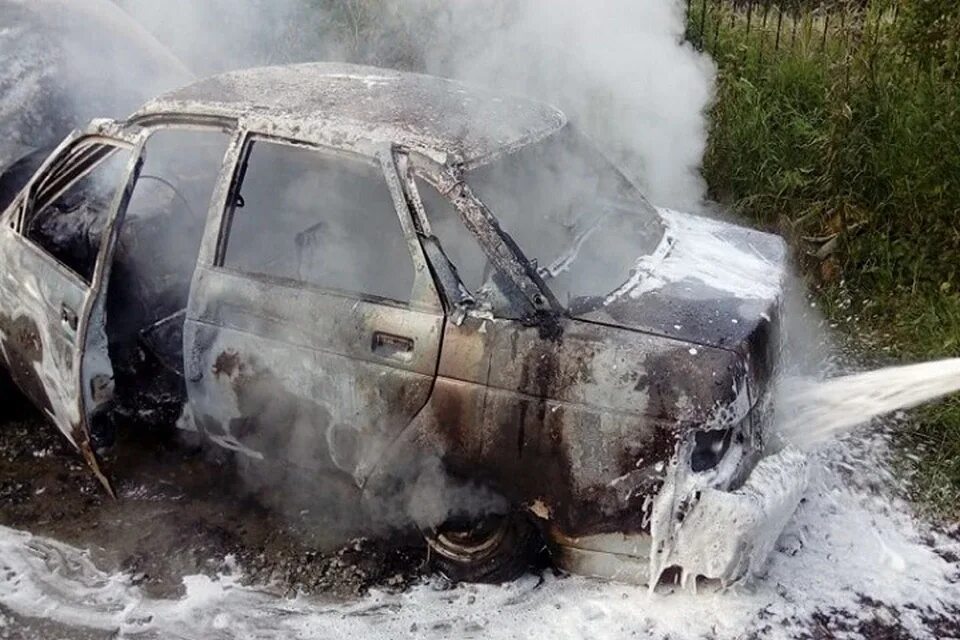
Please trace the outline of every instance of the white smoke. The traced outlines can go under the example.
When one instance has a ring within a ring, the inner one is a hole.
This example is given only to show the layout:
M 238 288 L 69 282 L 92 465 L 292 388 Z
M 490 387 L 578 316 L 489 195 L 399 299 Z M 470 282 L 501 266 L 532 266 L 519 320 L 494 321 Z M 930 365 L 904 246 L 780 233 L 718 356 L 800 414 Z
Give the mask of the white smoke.
M 198 73 L 206 74 L 254 65 L 325 59 L 336 59 L 413 69 L 455 78 L 501 91 L 538 98 L 561 107 L 613 159 L 637 180 L 654 204 L 685 210 L 698 209 L 706 189 L 699 170 L 706 143 L 706 110 L 710 104 L 715 70 L 711 60 L 683 41 L 686 4 L 678 0 L 605 0 L 597 3 L 572 0 L 477 0 L 465 3 L 434 0 L 350 0 L 340 3 L 313 3 L 302 0 L 165 0 L 116 0 L 119 4 Z
M 143 28 L 107 0 L 0 0 L 0 170 L 32 150 L 57 144 L 70 130 L 96 117 L 122 118 L 141 103 L 159 92 L 169 90 L 192 79 L 190 72 Z
M 316 54 L 316 43 L 300 43 L 296 39 L 297 8 L 310 3 L 294 0 L 206 0 L 199 2 L 192 0 L 113 0 L 141 25 L 150 31 L 199 75 L 209 75 L 228 70 L 284 62 L 283 51 L 297 49 L 309 54 Z
M 424 51 L 425 69 L 513 93 L 524 94 L 557 104 L 642 186 L 648 197 L 657 205 L 689 210 L 698 208 L 706 189 L 699 172 L 706 143 L 706 110 L 711 100 L 714 75 L 713 62 L 684 42 L 685 4 L 674 0 L 609 0 L 587 3 L 576 0 L 523 0 L 519 2 L 481 0 L 468 3 L 451 3 L 435 20 Z M 414 18 L 436 6 L 431 0 L 409 0 Z

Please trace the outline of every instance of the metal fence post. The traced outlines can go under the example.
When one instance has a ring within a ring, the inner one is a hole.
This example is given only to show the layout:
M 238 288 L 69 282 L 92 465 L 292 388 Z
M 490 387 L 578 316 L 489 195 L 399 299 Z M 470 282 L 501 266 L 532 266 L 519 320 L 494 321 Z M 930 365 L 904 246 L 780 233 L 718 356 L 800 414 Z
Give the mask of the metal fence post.
M 715 32 L 714 35 L 714 52 L 717 51 L 720 33 L 720 29 L 722 0 L 717 0 L 716 5 L 714 21 Z
M 775 46 L 775 51 L 778 51 L 780 43 L 781 38 L 783 15 L 783 10 L 782 6 L 778 4 L 778 17 L 776 37 Z
M 702 0 L 701 13 L 701 19 L 699 39 L 699 47 L 701 51 L 704 50 L 704 36 L 706 20 L 707 0 Z
M 831 11 L 827 10 L 825 13 L 825 17 L 823 25 L 823 35 L 821 45 L 821 53 L 825 52 L 826 45 L 830 22 Z

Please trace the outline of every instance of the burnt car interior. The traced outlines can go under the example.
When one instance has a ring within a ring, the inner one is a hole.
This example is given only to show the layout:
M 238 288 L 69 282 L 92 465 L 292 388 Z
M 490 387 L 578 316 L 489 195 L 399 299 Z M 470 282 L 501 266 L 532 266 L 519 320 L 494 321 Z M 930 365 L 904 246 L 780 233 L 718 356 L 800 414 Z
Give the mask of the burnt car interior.
M 554 295 L 574 314 L 596 303 L 596 294 L 612 292 L 627 281 L 638 257 L 653 252 L 663 234 L 657 213 L 634 185 L 590 143 L 572 128 L 568 127 L 545 140 L 527 146 L 468 172 L 465 178 L 474 192 L 492 212 L 501 227 L 516 243 Z
M 24 234 L 88 284 L 92 281 L 103 233 L 116 192 L 123 180 L 130 152 L 109 144 L 81 142 L 72 149 L 53 166 L 45 179 L 35 186 L 32 196 L 32 215 L 28 215 L 24 225 Z
M 163 128 L 154 132 L 146 142 L 144 164 L 134 188 L 120 232 L 107 295 L 107 332 L 115 379 L 115 410 L 130 418 L 140 415 L 135 409 L 144 406 L 160 406 L 155 419 L 175 419 L 185 398 L 182 376 L 182 330 L 191 282 L 196 266 L 211 197 L 229 141 L 229 133 L 219 129 Z
M 196 265 L 210 200 L 229 140 L 229 132 L 220 129 L 160 128 L 147 139 L 143 166 L 131 195 L 119 235 L 107 289 L 106 303 L 108 348 L 115 379 L 114 402 L 93 418 L 93 432 L 104 434 L 102 417 L 121 414 L 126 418 L 136 418 L 138 406 L 159 406 L 152 421 L 170 420 L 172 412 L 178 412 L 185 396 L 182 374 L 182 327 L 192 278 Z M 33 189 L 23 234 L 89 285 L 92 281 L 105 230 L 117 192 L 125 184 L 131 151 L 100 139 L 82 139 L 58 158 Z

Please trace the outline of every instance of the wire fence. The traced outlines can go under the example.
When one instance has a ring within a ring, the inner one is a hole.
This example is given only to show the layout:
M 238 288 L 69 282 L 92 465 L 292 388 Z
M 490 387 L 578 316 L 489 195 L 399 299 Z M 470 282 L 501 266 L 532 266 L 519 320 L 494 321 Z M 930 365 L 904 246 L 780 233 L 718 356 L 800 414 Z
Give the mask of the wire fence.
M 814 1 L 792 0 L 687 0 L 688 23 L 687 38 L 697 48 L 715 55 L 718 51 L 726 26 L 737 31 L 740 37 L 745 38 L 759 54 L 784 50 L 798 50 L 811 55 L 825 52 L 831 46 L 876 46 L 884 32 L 895 30 L 901 13 L 899 2 L 868 0 L 836 0 Z

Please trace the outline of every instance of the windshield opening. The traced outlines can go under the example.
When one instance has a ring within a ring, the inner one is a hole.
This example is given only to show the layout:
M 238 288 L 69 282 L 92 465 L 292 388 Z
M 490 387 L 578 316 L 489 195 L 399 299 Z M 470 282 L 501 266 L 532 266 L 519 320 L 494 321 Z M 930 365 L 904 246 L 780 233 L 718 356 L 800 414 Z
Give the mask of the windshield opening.
M 472 190 L 496 217 L 503 231 L 511 236 L 557 299 L 569 309 L 590 306 L 628 281 L 637 259 L 653 252 L 662 237 L 663 227 L 657 212 L 630 181 L 580 135 L 568 127 L 554 135 L 470 172 L 466 178 Z

